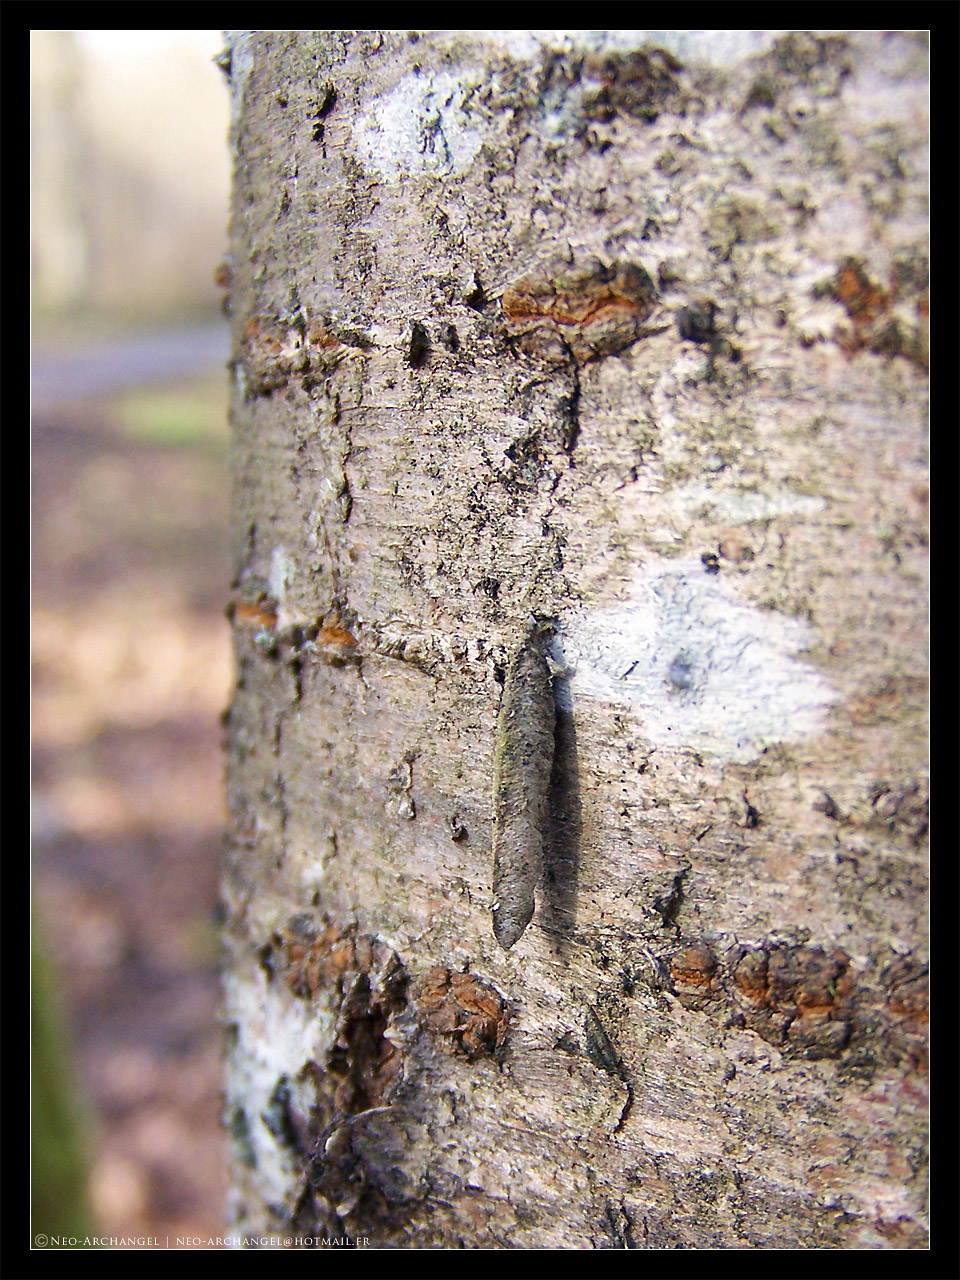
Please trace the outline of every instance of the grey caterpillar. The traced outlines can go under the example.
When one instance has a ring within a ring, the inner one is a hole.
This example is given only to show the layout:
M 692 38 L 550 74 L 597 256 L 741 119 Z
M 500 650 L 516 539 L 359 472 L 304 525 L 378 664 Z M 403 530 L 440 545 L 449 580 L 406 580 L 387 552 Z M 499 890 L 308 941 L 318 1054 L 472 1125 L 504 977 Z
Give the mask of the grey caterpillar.
M 556 713 L 551 671 L 535 633 L 524 641 L 508 668 L 498 720 L 494 762 L 493 823 L 493 932 L 500 945 L 507 950 L 520 938 L 534 914 L 536 886 L 541 874 L 548 793 L 553 760 Z

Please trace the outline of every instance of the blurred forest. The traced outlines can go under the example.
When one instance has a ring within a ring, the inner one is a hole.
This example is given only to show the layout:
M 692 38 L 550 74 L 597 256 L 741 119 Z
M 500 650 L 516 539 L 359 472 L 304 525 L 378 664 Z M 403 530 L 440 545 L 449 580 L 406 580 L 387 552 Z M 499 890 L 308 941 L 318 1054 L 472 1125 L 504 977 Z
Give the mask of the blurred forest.
M 164 317 L 181 323 L 189 314 L 209 316 L 216 302 L 211 275 L 224 249 L 229 167 L 227 140 L 229 101 L 224 79 L 211 60 L 222 42 L 218 32 L 102 32 L 45 31 L 31 33 L 31 268 L 35 317 L 60 320 L 75 311 L 148 327 Z
M 53 1234 L 85 1228 L 100 1234 L 222 1235 L 226 1186 L 221 1132 L 216 910 L 223 801 L 219 722 L 231 681 L 228 627 L 223 612 L 228 586 L 227 327 L 213 275 L 226 243 L 229 101 L 222 75 L 211 60 L 222 43 L 218 32 L 41 32 L 31 37 L 33 406 L 32 415 L 32 669 L 34 977 L 33 1231 Z

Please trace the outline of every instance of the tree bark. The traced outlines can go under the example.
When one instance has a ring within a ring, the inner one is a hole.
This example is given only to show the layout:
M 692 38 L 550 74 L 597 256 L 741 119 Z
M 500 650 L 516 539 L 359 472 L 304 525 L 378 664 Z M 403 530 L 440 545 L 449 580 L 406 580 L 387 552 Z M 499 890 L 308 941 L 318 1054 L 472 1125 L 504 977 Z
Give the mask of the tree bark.
M 667 1248 L 925 1246 L 927 38 L 913 34 L 232 32 L 225 58 L 234 100 L 232 262 L 236 695 L 228 717 L 230 831 L 225 852 L 227 1112 L 235 1156 L 235 1224 L 248 1232 L 402 1245 Z

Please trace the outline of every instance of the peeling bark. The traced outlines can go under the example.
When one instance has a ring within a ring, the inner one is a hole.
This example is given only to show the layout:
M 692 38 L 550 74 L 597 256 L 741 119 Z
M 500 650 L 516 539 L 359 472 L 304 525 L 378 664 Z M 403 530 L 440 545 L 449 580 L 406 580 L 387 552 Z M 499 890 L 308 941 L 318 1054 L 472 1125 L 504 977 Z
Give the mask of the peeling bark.
M 713 33 L 568 33 L 232 32 L 225 61 L 234 97 L 235 178 L 229 278 L 233 333 L 235 695 L 228 719 L 230 829 L 225 850 L 227 1113 L 235 1154 L 234 1220 L 240 1229 L 403 1246 L 917 1248 L 926 1246 L 927 41 L 916 34 Z M 553 753 L 536 737 L 539 881 L 533 920 L 502 950 L 491 927 L 495 749 L 505 675 L 532 628 L 540 630 L 556 703 Z

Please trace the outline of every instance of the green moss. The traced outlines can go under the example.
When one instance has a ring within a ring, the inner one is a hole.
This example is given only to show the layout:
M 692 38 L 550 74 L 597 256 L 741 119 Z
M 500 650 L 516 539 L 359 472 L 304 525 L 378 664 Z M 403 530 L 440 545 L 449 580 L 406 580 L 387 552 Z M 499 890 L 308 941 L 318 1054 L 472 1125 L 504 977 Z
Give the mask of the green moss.
M 847 181 L 847 175 L 840 138 L 832 124 L 824 118 L 818 118 L 810 121 L 803 129 L 804 141 L 813 164 L 815 168 L 829 170 L 835 181 Z
M 724 261 L 736 244 L 749 245 L 773 238 L 779 234 L 779 229 L 766 215 L 761 206 L 751 200 L 729 195 L 721 199 L 705 219 L 708 242 L 711 251 Z
M 672 460 L 664 463 L 663 468 L 664 480 L 670 483 L 681 483 L 690 480 L 694 473 L 690 464 L 680 461 Z M 698 468 L 696 474 L 700 474 Z
M 235 1107 L 231 1112 L 228 1123 L 228 1130 L 236 1155 L 245 1166 L 252 1169 L 257 1167 L 257 1157 L 252 1142 L 248 1119 L 245 1111 L 239 1107 Z
M 757 106 L 761 106 L 769 108 L 774 106 L 776 102 L 776 89 L 774 81 L 770 78 L 764 76 L 760 76 L 753 82 L 744 104 L 744 109 Z

